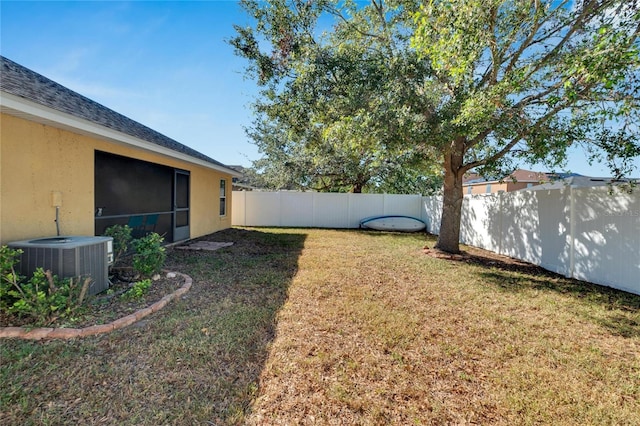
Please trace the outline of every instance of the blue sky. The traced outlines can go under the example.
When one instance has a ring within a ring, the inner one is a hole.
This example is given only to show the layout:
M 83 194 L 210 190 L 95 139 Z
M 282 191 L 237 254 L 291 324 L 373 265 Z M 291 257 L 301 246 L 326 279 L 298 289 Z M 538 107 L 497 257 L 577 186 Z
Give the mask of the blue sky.
M 249 21 L 235 1 L 123 2 L 31 2 L 0 1 L 1 22 L 1 38 L 0 51 L 2 55 L 114 110 L 226 164 L 249 164 L 259 156 L 256 147 L 247 140 L 243 127 L 251 124 L 250 104 L 257 89 L 253 82 L 244 78 L 245 61 L 235 56 L 231 47 L 225 41 L 234 35 L 233 24 L 247 25 Z
M 245 61 L 235 56 L 231 47 L 225 41 L 234 35 L 233 24 L 247 25 L 251 22 L 236 2 L 226 0 L 188 1 L 13 1 L 1 0 L 0 5 L 1 34 L 0 51 L 2 55 L 116 111 L 226 164 L 250 166 L 252 161 L 259 158 L 258 150 L 246 137 L 244 128 L 252 123 L 250 104 L 257 90 L 255 83 L 244 78 Z M 603 165 L 588 166 L 583 151 L 575 150 L 571 154 L 568 170 L 586 175 L 599 176 L 610 175 Z M 640 169 L 640 159 L 635 163 Z

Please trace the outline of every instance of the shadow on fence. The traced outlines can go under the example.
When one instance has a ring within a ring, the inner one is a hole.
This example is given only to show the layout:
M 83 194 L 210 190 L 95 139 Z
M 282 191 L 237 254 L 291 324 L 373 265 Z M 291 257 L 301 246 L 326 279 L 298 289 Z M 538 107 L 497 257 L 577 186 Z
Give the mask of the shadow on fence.
M 465 198 L 461 223 L 461 239 L 464 243 L 538 265 L 560 274 L 640 294 L 637 278 L 640 268 L 638 261 L 640 242 L 640 211 L 634 210 L 639 197 L 624 193 L 609 194 L 606 188 L 567 188 L 563 190 L 545 191 L 524 191 L 494 196 Z

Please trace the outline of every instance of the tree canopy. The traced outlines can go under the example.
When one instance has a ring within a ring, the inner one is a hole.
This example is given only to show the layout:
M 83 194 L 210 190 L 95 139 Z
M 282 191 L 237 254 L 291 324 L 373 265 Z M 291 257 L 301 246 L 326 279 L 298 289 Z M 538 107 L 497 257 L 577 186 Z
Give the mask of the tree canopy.
M 471 169 L 494 174 L 511 172 L 520 162 L 543 163 L 552 171 L 565 163 L 568 146 L 582 144 L 594 161 L 606 161 L 616 178 L 632 171 L 632 159 L 640 154 L 638 130 L 640 12 L 636 3 L 623 0 L 432 0 L 427 2 L 406 0 L 336 1 L 275 0 L 264 2 L 246 0 L 241 3 L 256 20 L 255 28 L 237 28 L 238 35 L 232 42 L 238 53 L 250 60 L 249 70 L 264 88 L 258 101 L 254 140 L 267 142 L 263 147 L 282 156 L 284 168 L 296 163 L 303 177 L 309 179 L 317 168 L 336 160 L 337 178 L 381 176 L 416 165 L 442 173 L 444 183 L 442 220 L 437 248 L 457 253 L 462 199 L 462 176 Z
M 464 168 L 482 167 L 496 168 L 514 159 L 523 159 L 531 163 L 543 161 L 552 168 L 564 162 L 567 147 L 574 143 L 583 143 L 598 158 L 598 148 L 607 155 L 606 159 L 615 177 L 630 172 L 630 158 L 640 154 L 637 138 L 638 108 L 638 47 L 639 15 L 635 2 L 621 1 L 449 1 L 431 1 L 416 14 L 412 46 L 431 64 L 434 80 L 440 85 L 439 99 L 444 100 L 446 107 L 438 109 L 435 114 L 452 110 L 448 117 L 438 115 L 435 120 L 443 131 L 437 132 L 443 146 L 464 135 Z
M 247 0 L 242 3 L 257 21 L 256 28 L 237 28 L 238 37 L 231 41 L 238 53 L 250 59 L 250 73 L 262 86 L 261 96 L 255 104 L 256 118 L 248 133 L 265 157 L 254 164 L 275 187 L 304 188 L 327 191 L 378 192 L 382 191 L 431 193 L 441 186 L 441 173 L 430 158 L 411 147 L 411 140 L 421 140 L 426 137 L 424 120 L 408 109 L 396 106 L 418 101 L 411 87 L 398 80 L 407 66 L 419 67 L 421 62 L 414 53 L 408 57 L 398 49 L 391 49 L 392 37 L 371 37 L 348 25 L 335 25 L 335 30 L 322 33 L 319 27 L 339 17 L 344 10 L 338 10 L 331 1 L 299 2 L 276 1 L 269 4 Z M 373 19 L 359 14 L 364 27 L 377 24 Z M 344 4 L 350 10 L 359 13 L 355 4 Z M 404 46 L 409 41 L 405 35 Z

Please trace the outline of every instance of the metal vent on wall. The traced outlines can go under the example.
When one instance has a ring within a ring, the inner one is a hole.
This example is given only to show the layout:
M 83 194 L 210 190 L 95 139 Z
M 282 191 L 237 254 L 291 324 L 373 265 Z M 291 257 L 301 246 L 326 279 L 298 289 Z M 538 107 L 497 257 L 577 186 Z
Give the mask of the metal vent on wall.
M 8 246 L 15 249 L 20 249 L 24 252 L 19 256 L 19 262 L 16 266 L 16 272 L 29 278 L 38 267 L 49 270 L 60 278 L 83 277 L 90 276 L 92 280 L 89 289 L 89 294 L 97 294 L 109 288 L 108 268 L 113 256 L 112 243 L 112 237 L 63 236 L 61 237 L 43 238 L 9 243 Z

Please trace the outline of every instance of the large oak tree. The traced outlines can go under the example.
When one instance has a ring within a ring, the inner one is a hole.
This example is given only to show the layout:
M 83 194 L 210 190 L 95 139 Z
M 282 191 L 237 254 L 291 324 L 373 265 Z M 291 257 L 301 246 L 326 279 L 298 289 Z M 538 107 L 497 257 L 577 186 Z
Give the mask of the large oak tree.
M 374 154 L 383 159 L 400 158 L 403 153 L 439 164 L 444 174 L 443 213 L 437 247 L 450 253 L 459 251 L 459 241 L 463 175 L 471 169 L 487 172 L 512 169 L 519 162 L 542 163 L 553 169 L 564 164 L 568 147 L 581 143 L 593 160 L 606 160 L 616 178 L 630 172 L 633 158 L 640 155 L 638 128 L 640 14 L 636 2 L 627 0 L 433 0 L 424 2 L 407 0 L 335 1 L 274 0 L 257 2 L 248 0 L 242 2 L 257 24 L 251 28 L 237 28 L 238 37 L 231 41 L 239 54 L 251 60 L 249 69 L 264 88 L 256 107 L 262 122 L 277 127 L 291 149 L 309 153 L 308 147 L 332 146 L 341 149 L 355 145 L 355 158 L 365 159 Z

